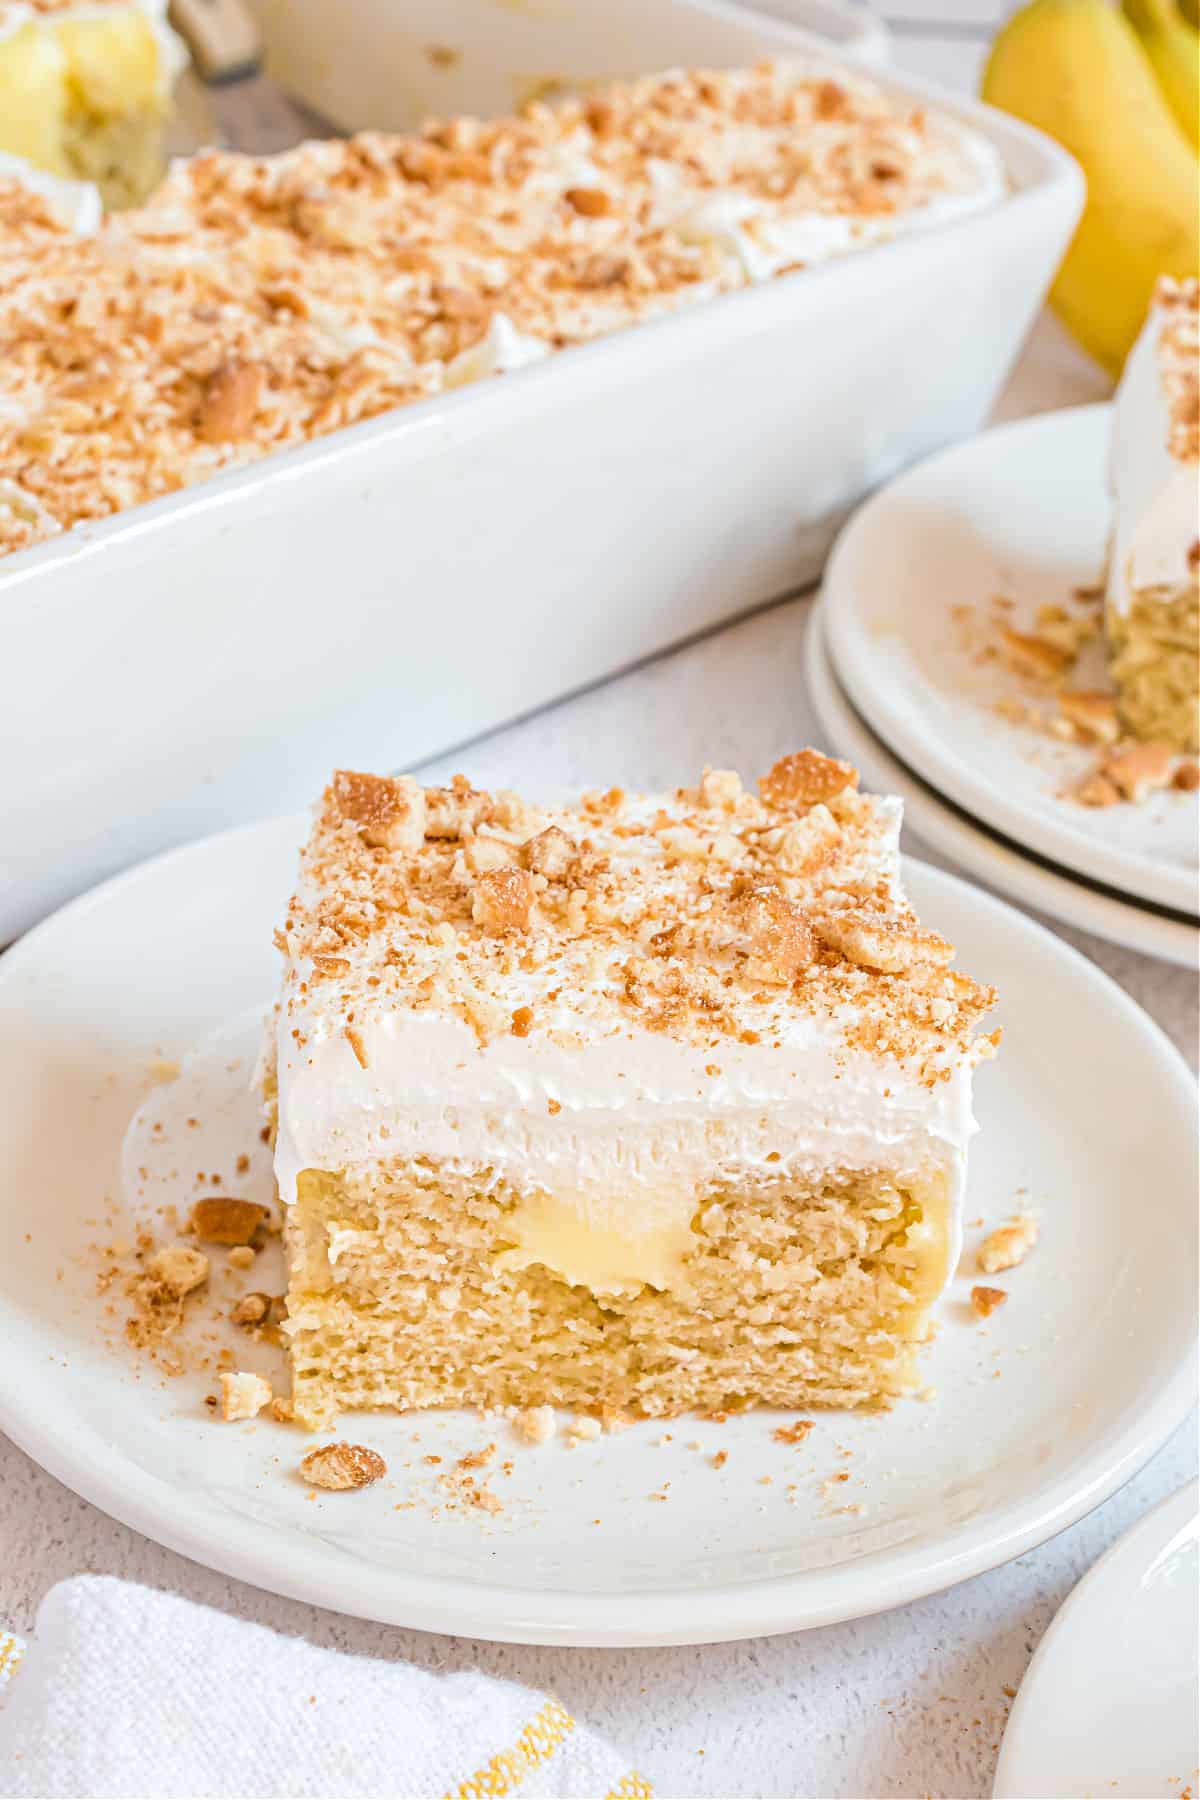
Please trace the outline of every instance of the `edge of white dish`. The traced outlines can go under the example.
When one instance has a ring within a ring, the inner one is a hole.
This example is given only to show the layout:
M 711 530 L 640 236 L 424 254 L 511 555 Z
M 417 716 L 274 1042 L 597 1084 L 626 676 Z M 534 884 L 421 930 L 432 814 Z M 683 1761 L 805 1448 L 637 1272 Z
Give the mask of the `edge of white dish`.
M 1152 1507 L 1102 1554 L 1066 1597 L 1043 1636 L 1024 1674 L 1005 1729 L 993 1785 L 993 1800 L 1020 1800 L 1037 1790 L 1021 1775 L 1022 1766 L 1039 1766 L 1035 1741 L 1032 1750 L 1024 1741 L 1027 1732 L 1037 1733 L 1038 1688 L 1057 1656 L 1059 1641 L 1072 1627 L 1079 1602 L 1086 1603 L 1107 1578 L 1115 1562 L 1126 1559 L 1144 1540 L 1155 1541 L 1165 1529 L 1169 1542 L 1196 1514 L 1200 1485 L 1194 1479 Z

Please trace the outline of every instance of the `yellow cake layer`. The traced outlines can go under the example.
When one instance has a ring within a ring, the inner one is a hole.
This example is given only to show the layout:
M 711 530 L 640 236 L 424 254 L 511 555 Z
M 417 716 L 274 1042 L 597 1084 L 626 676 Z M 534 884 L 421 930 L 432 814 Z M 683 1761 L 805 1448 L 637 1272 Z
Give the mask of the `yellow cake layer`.
M 295 1414 L 305 1425 L 323 1425 L 343 1409 L 545 1404 L 655 1416 L 756 1404 L 788 1408 L 885 1406 L 916 1381 L 915 1348 L 927 1333 L 929 1307 L 943 1283 L 949 1252 L 944 1175 L 897 1183 L 884 1173 L 841 1169 L 807 1191 L 780 1179 L 733 1187 L 714 1184 L 697 1197 L 691 1247 L 671 1288 L 602 1293 L 569 1284 L 542 1264 L 510 1267 L 516 1220 L 529 1201 L 490 1177 L 410 1165 L 353 1181 L 321 1171 L 302 1172 L 286 1226 L 290 1272 L 288 1319 Z
M 162 130 L 168 107 L 169 76 L 152 22 L 135 6 L 115 7 L 77 15 L 51 13 L 31 20 L 0 41 L 0 147 L 57 176 L 96 182 L 108 206 L 129 206 L 145 198 L 163 175 Z
M 1181 752 L 1200 752 L 1200 587 L 1195 582 L 1180 590 L 1148 589 L 1137 592 L 1128 613 L 1109 608 L 1107 630 L 1112 654 L 1111 670 L 1118 694 L 1118 709 L 1124 726 L 1139 739 L 1165 742 Z

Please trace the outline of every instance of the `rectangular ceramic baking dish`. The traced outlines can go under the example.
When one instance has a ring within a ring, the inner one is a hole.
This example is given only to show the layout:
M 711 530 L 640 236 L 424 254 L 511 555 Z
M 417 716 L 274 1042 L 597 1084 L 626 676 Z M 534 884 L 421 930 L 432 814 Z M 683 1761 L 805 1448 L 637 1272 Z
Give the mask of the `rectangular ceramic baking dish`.
M 248 0 L 263 35 L 269 72 L 293 94 L 342 129 L 410 130 L 427 116 L 505 115 L 527 99 L 675 65 L 718 67 L 821 50 L 879 67 L 886 61 L 888 41 L 884 25 L 849 0 L 768 0 L 754 7 L 717 0 L 511 0 L 324 0 Z
M 960 116 L 1000 147 L 1014 190 L 996 209 L 762 285 L 567 352 L 493 381 L 412 406 L 17 554 L 0 563 L 0 943 L 103 876 L 154 851 L 233 823 L 307 804 L 335 766 L 408 767 L 812 579 L 848 506 L 903 464 L 980 426 L 1027 330 L 1079 214 L 1083 183 L 1073 161 L 1037 133 L 979 106 L 908 81 L 895 87 Z

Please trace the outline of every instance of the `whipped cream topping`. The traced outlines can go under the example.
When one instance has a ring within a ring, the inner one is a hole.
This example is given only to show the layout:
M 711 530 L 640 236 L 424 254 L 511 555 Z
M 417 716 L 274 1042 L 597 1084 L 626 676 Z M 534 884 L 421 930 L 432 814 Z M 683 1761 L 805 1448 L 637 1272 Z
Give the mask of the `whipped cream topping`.
M 926 1206 L 920 1273 L 930 1297 L 939 1290 L 957 1258 L 967 1144 L 974 1130 L 970 1078 L 983 1047 L 951 1022 L 959 992 L 972 1015 L 988 999 L 963 976 L 915 974 L 938 989 L 915 1029 L 900 992 L 908 980 L 856 972 L 807 1005 L 767 970 L 725 1001 L 733 1013 L 724 1034 L 714 1032 L 710 1010 L 665 1024 L 625 1001 L 631 965 L 612 955 L 628 934 L 620 922 L 561 941 L 550 924 L 542 951 L 515 949 L 499 964 L 446 903 L 440 922 L 430 886 L 414 889 L 402 916 L 380 883 L 381 925 L 330 951 L 324 904 L 340 882 L 360 922 L 365 901 L 343 878 L 344 829 L 328 811 L 318 823 L 289 912 L 282 1003 L 275 1028 L 279 1089 L 276 1171 L 283 1202 L 293 1202 L 304 1169 L 363 1172 L 382 1162 L 424 1161 L 485 1187 L 517 1192 L 506 1267 L 538 1262 L 598 1293 L 680 1285 L 696 1208 L 723 1186 L 783 1180 L 810 1187 L 837 1170 L 873 1171 L 916 1182 Z M 552 829 L 588 842 L 592 857 L 626 859 L 612 879 L 661 944 L 661 931 L 739 860 L 737 832 L 801 872 L 777 877 L 812 906 L 835 894 L 869 894 L 890 920 L 909 920 L 899 883 L 900 802 L 848 794 L 787 823 L 738 787 L 719 801 L 693 793 L 627 798 L 611 822 L 567 809 L 540 810 L 516 823 L 511 837 Z M 494 836 L 467 833 L 464 851 L 435 838 L 411 859 L 447 863 L 451 884 L 471 877 L 466 858 L 495 869 Z M 702 824 L 712 832 L 713 870 L 672 862 Z M 484 985 L 504 1029 L 480 1032 L 478 1003 Z M 382 972 L 398 960 L 411 957 L 401 978 L 414 1000 L 389 991 Z M 726 967 L 710 949 L 704 975 Z M 479 795 L 459 801 L 482 820 Z
M 1163 588 L 1169 595 L 1186 584 L 1195 571 L 1195 547 L 1200 533 L 1198 471 L 1196 458 L 1173 453 L 1173 418 L 1164 340 L 1182 304 L 1181 298 L 1158 298 L 1126 363 L 1115 401 L 1110 459 L 1110 487 L 1114 501 L 1114 524 L 1108 588 L 1108 601 L 1119 614 L 1128 612 L 1137 590 Z

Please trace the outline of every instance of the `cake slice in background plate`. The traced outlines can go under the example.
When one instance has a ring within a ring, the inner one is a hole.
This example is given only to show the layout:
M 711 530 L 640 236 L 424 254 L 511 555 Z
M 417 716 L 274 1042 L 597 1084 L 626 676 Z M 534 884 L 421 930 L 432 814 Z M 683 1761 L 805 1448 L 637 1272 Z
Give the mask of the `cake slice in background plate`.
M 1107 626 L 1121 721 L 1137 738 L 1160 741 L 1179 751 L 1200 751 L 1200 467 L 1200 283 L 1161 281 L 1146 325 L 1129 358 L 1116 399 L 1112 459 L 1115 520 L 1108 581 Z
M 316 1426 L 348 1407 L 561 1406 L 650 1416 L 759 1403 L 781 1407 L 885 1405 L 914 1385 L 932 1307 L 958 1260 L 974 1067 L 996 1040 L 977 1033 L 994 993 L 951 969 L 952 946 L 920 925 L 902 895 L 898 854 L 901 802 L 858 794 L 853 769 L 807 750 L 781 760 L 751 793 L 732 772 L 706 771 L 697 787 L 649 797 L 609 790 L 554 809 L 455 783 L 427 790 L 411 779 L 338 772 L 320 804 L 279 940 L 285 963 L 269 1084 L 278 1106 L 276 1165 L 289 1255 L 288 1322 L 296 1417 Z

